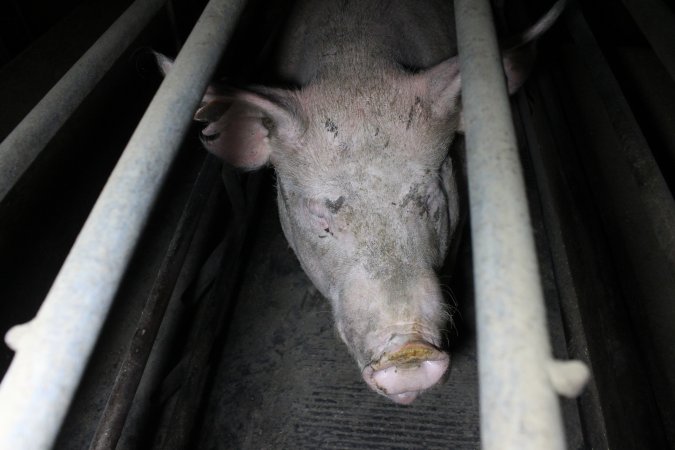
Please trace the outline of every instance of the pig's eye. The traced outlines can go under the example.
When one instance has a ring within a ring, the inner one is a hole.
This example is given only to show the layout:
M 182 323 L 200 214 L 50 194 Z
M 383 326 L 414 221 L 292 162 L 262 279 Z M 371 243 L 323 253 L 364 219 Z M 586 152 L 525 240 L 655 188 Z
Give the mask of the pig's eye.
M 344 197 L 341 196 L 334 200 L 328 199 L 311 199 L 307 201 L 307 208 L 310 214 L 310 220 L 314 229 L 316 229 L 319 233 L 319 238 L 325 238 L 330 236 L 334 236 L 332 229 L 332 223 L 334 214 L 337 213 L 344 203 Z
M 308 199 L 306 203 L 308 214 L 308 219 L 312 228 L 318 232 L 320 238 L 324 238 L 330 235 L 330 213 L 324 205 L 322 200 L 318 199 Z
M 329 227 L 325 227 L 327 228 L 323 229 L 323 233 L 318 236 L 320 238 L 325 238 L 329 236 L 333 236 L 333 234 Z

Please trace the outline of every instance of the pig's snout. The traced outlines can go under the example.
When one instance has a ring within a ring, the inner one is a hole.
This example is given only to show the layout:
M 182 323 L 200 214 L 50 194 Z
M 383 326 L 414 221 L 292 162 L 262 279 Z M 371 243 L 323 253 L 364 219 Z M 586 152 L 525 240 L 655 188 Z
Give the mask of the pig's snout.
M 389 341 L 381 353 L 368 365 L 364 368 L 362 375 L 366 382 L 373 390 L 386 396 L 395 402 L 401 404 L 411 404 L 420 393 L 433 386 L 440 380 L 448 368 L 450 359 L 449 355 L 426 341 L 418 335 L 395 335 Z

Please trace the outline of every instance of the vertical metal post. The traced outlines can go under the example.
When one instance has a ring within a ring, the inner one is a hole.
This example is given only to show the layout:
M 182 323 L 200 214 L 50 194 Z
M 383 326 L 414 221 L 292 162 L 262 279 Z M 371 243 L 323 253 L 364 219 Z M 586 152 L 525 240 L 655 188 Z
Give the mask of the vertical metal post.
M 557 362 L 552 359 L 546 322 L 541 284 L 521 167 L 519 161 L 504 73 L 488 0 L 454 0 L 462 89 L 463 116 L 466 134 L 468 177 L 473 249 L 478 338 L 481 423 L 481 440 L 484 449 L 563 449 L 565 444 L 561 415 L 556 392 L 572 396 L 578 393 L 589 373 L 581 362 Z
M 0 388 L 0 449 L 50 449 L 59 430 L 133 251 L 152 206 L 197 106 L 243 8 L 244 0 L 210 0 L 172 68 L 143 117 L 93 209 L 36 317 L 27 324 L 12 328 L 5 339 L 17 352 Z

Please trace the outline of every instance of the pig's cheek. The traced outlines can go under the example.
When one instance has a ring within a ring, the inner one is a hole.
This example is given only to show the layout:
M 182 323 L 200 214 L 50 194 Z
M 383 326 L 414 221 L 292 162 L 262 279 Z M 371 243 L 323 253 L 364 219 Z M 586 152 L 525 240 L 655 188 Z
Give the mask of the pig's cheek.
M 354 251 L 354 237 L 349 231 L 339 226 L 338 221 L 331 221 L 328 225 L 330 232 L 326 232 L 321 223 L 318 228 L 324 232 L 323 237 L 314 236 L 316 228 L 312 234 L 303 244 L 308 247 L 306 251 L 312 267 L 307 270 L 316 285 L 320 285 L 325 296 L 332 300 L 336 299 L 347 272 L 353 267 Z
M 442 259 L 447 251 L 449 240 L 449 217 L 448 204 L 444 190 L 440 186 L 436 186 L 428 192 L 428 204 L 430 227 L 435 237 L 435 243 L 440 253 Z
M 332 247 L 334 237 L 324 230 L 331 228 L 326 220 L 307 213 L 305 209 L 300 206 L 282 214 L 282 228 L 286 229 L 285 234 L 303 269 L 314 284 L 324 296 L 330 298 L 335 288 L 335 282 L 338 271 L 334 266 L 335 256 Z
M 291 219 L 285 204 L 283 201 L 279 201 L 278 204 L 279 214 L 281 227 L 284 234 L 290 246 L 294 251 L 297 256 L 297 249 L 295 243 L 295 233 L 293 233 L 293 228 L 291 224 Z
M 356 238 L 352 228 L 346 220 L 338 216 L 333 222 L 333 232 L 334 244 L 344 259 L 351 259 L 355 253 L 356 249 Z

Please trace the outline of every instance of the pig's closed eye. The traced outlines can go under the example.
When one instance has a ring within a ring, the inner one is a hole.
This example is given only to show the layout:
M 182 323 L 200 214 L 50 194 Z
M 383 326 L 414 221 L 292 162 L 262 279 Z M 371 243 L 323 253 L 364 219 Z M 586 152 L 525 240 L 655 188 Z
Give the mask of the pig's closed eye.
M 325 238 L 329 236 L 334 236 L 331 228 L 331 224 L 334 212 L 337 211 L 344 201 L 343 197 L 339 197 L 337 200 L 333 201 L 325 199 L 312 199 L 307 201 L 307 207 L 313 228 L 317 230 L 319 234 L 319 238 Z
M 325 238 L 329 236 L 333 236 L 333 234 L 329 227 L 328 227 L 323 230 L 324 233 L 319 235 L 319 238 Z
M 333 236 L 333 231 L 332 233 L 331 228 L 327 220 L 324 218 L 316 217 L 315 215 L 316 221 L 316 227 L 320 230 L 319 233 L 318 237 L 321 238 L 325 238 L 331 236 Z

